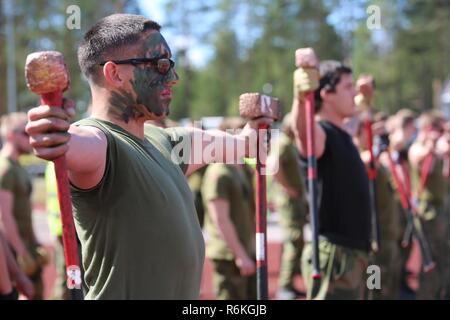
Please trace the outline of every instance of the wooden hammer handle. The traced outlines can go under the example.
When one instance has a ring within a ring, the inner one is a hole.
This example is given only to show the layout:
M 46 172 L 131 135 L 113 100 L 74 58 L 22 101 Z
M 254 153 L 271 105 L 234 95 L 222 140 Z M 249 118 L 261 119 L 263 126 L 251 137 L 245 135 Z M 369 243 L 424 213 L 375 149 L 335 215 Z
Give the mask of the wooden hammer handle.
M 73 217 L 72 208 L 67 171 L 65 156 L 63 155 L 54 160 L 56 177 L 58 198 L 60 207 L 62 227 L 62 234 L 66 266 L 67 280 L 67 285 L 69 289 L 81 289 L 81 273 L 79 265 L 78 247 Z M 41 95 L 41 102 L 43 105 L 56 106 L 62 106 L 63 104 L 62 92 L 60 91 Z

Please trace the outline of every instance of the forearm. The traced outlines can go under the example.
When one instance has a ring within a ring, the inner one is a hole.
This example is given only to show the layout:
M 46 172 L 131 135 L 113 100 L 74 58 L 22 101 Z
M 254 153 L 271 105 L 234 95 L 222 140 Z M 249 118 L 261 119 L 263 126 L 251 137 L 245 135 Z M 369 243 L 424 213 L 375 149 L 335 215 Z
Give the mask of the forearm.
M 13 216 L 10 206 L 4 204 L 0 206 L 0 214 L 4 227 L 4 232 L 6 237 L 8 241 L 14 249 L 18 256 L 24 255 L 27 249 L 21 237 L 20 236 L 18 228 Z
M 239 163 L 243 163 L 244 158 L 249 155 L 249 139 L 247 139 L 243 133 L 236 134 L 232 134 L 228 133 L 218 130 L 214 130 L 212 133 L 214 141 L 223 141 L 222 149 L 220 146 L 220 142 L 213 162 L 226 163 L 231 163 L 235 164 Z
M 22 271 L 18 265 L 9 247 L 8 243 L 1 233 L 0 231 L 0 246 L 3 251 L 3 253 L 5 260 L 10 280 L 15 280 Z
M 285 175 L 283 170 L 279 169 L 281 170 L 276 171 L 276 172 L 273 177 L 274 177 L 275 181 L 280 184 L 283 188 L 290 191 L 294 191 L 291 186 L 288 182 Z
M 299 150 L 302 155 L 306 155 L 306 146 L 307 144 L 306 139 L 307 135 L 306 128 L 306 114 L 304 106 L 304 102 L 299 98 L 294 99 L 291 114 L 292 112 L 292 129 L 294 133 L 295 139 L 296 144 Z
M 5 249 L 6 249 L 3 244 L 3 241 L 0 240 L 0 290 L 0 294 L 7 294 L 11 292 L 12 290 L 12 285 L 11 280 L 9 275 L 9 271 L 6 254 Z M 2 237 L 1 235 L 0 233 L 0 237 Z
M 247 254 L 239 239 L 235 228 L 230 218 L 229 213 L 229 202 L 225 199 L 220 198 L 209 201 L 208 206 L 208 211 L 213 223 L 216 225 L 219 232 L 222 237 L 227 245 L 233 253 L 237 258 L 241 258 L 247 255 Z
M 247 252 L 242 245 L 239 239 L 235 228 L 229 219 L 226 218 L 221 220 L 218 224 L 218 228 L 227 245 L 231 250 L 236 258 L 240 258 L 246 256 L 247 256 Z
M 218 130 L 202 130 L 191 128 L 190 132 L 192 140 L 191 141 L 190 159 L 192 164 L 228 163 L 232 164 L 241 163 L 243 162 L 243 158 L 247 156 L 249 152 L 248 141 L 242 132 L 238 134 L 232 134 Z

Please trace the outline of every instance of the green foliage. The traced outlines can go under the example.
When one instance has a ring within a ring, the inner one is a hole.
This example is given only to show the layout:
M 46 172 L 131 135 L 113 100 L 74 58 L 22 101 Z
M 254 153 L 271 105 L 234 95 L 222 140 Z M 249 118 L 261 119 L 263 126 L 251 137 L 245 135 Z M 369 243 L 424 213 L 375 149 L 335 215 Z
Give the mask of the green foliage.
M 378 42 L 374 41 L 372 32 L 365 27 L 365 20 L 359 22 L 359 26 L 353 34 L 352 61 L 356 74 L 365 73 L 374 73 L 378 86 L 378 93 L 376 97 L 376 105 L 378 109 L 393 112 L 401 108 L 409 108 L 419 112 L 436 106 L 432 102 L 440 92 L 433 89 L 433 83 L 442 83 L 450 75 L 450 1 L 436 1 L 414 0 L 395 2 L 384 0 L 374 2 L 381 7 L 382 19 L 382 27 L 385 34 Z
M 344 60 L 352 65 L 356 77 L 362 73 L 372 73 L 377 80 L 376 108 L 390 112 L 406 107 L 420 111 L 431 107 L 438 93 L 433 86 L 437 83 L 445 81 L 450 73 L 450 2 L 445 0 L 430 1 L 422 0 L 404 0 L 400 1 L 380 0 L 203 0 L 199 1 L 165 0 L 166 19 L 163 23 L 163 36 L 167 30 L 187 40 L 183 45 L 168 42 L 175 54 L 180 81 L 174 89 L 174 98 L 171 109 L 171 117 L 175 119 L 190 117 L 197 119 L 203 116 L 228 115 L 238 115 L 238 96 L 245 92 L 263 92 L 263 88 L 270 89 L 267 93 L 280 98 L 285 110 L 290 109 L 292 98 L 292 76 L 294 69 L 294 53 L 297 48 L 310 46 L 314 48 L 321 59 L 333 59 Z M 98 19 L 113 12 L 139 12 L 138 0 L 95 1 L 85 0 L 74 1 L 64 0 L 15 0 L 16 61 L 19 108 L 24 109 L 37 102 L 37 97 L 26 89 L 23 74 L 25 56 L 32 51 L 52 49 L 60 50 L 64 53 L 72 78 L 71 90 L 66 94 L 77 101 L 80 112 L 84 111 L 89 103 L 90 92 L 80 73 L 76 56 L 76 47 L 85 31 Z M 81 9 L 81 30 L 69 30 L 64 26 L 67 16 L 66 9 L 69 4 L 78 4 Z M 372 4 L 378 5 L 381 10 L 382 30 L 369 30 L 366 24 L 368 16 L 365 9 Z M 209 48 L 212 53 L 211 58 L 199 67 L 191 63 L 190 54 L 199 45 Z M 6 67 L 5 36 L 0 32 L 0 79 L 5 79 Z M 6 81 L 0 80 L 0 97 L 6 96 Z M 6 112 L 6 97 L 0 101 L 0 112 Z M 0 9 L 0 28 L 4 23 L 2 9 Z M 330 14 L 338 18 L 330 22 Z
M 16 52 L 16 65 L 18 104 L 17 109 L 25 111 L 38 103 L 38 97 L 26 88 L 24 73 L 24 66 L 27 55 L 32 52 L 46 50 L 57 50 L 63 52 L 71 78 L 71 85 L 65 96 L 77 101 L 77 111 L 81 114 L 85 112 L 90 102 L 90 92 L 87 83 L 83 78 L 78 65 L 76 48 L 79 42 L 84 34 L 96 21 L 105 16 L 117 12 L 139 13 L 136 1 L 128 0 L 97 1 L 83 0 L 36 0 L 32 1 L 22 0 L 14 0 L 14 21 Z M 3 33 L 0 37 L 0 113 L 5 113 L 7 109 L 6 104 L 6 83 L 2 80 L 6 78 L 6 47 L 5 38 Z M 66 27 L 66 19 L 71 15 L 66 12 L 69 5 L 79 5 L 81 15 L 81 28 L 70 30 Z M 4 21 L 3 13 L 0 9 L 0 26 L 3 32 Z M 0 0 L 2 2 L 12 0 Z

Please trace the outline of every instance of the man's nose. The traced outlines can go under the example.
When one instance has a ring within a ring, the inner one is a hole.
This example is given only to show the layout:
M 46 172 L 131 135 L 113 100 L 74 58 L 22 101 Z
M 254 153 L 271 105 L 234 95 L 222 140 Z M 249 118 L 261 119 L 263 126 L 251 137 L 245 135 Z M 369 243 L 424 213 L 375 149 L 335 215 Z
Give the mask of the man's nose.
M 175 70 L 175 68 L 174 68 L 170 70 L 169 73 L 166 78 L 166 83 L 170 85 L 174 85 L 179 81 L 179 77 Z

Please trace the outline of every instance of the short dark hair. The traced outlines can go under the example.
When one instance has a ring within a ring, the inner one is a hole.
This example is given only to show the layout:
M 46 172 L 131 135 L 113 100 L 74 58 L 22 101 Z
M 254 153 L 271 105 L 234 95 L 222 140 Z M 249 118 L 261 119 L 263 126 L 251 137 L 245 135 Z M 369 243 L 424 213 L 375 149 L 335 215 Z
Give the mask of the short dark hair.
M 81 70 L 88 80 L 98 84 L 99 78 L 99 69 L 96 67 L 107 58 L 111 58 L 118 54 L 126 46 L 136 44 L 141 38 L 143 32 L 150 30 L 154 30 L 159 31 L 161 27 L 159 24 L 140 15 L 126 14 L 113 14 L 98 21 L 85 35 L 78 48 L 78 59 Z
M 315 110 L 316 112 L 320 111 L 322 104 L 322 99 L 320 93 L 323 88 L 328 92 L 335 92 L 336 88 L 340 81 L 343 74 L 352 74 L 352 69 L 338 61 L 332 60 L 326 60 L 321 62 L 319 67 L 320 75 L 319 87 L 315 92 Z

